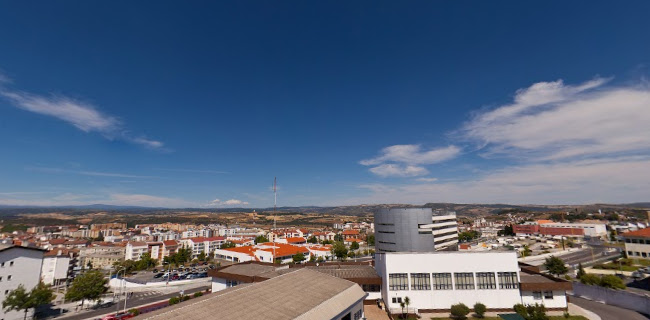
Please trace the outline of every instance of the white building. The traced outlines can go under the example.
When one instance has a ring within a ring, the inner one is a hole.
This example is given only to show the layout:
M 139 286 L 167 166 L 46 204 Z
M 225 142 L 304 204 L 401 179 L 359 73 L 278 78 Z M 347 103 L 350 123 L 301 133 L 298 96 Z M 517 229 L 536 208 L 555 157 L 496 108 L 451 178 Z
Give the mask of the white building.
M 453 304 L 462 303 L 470 307 L 479 302 L 485 304 L 488 310 L 512 309 L 516 303 L 542 303 L 551 311 L 565 310 L 567 306 L 565 290 L 571 287 L 570 282 L 554 279 L 526 269 L 524 277 L 517 261 L 516 252 L 438 252 L 436 253 L 377 253 L 375 269 L 382 278 L 382 298 L 392 313 L 401 313 L 400 303 L 408 296 L 410 300 L 409 313 L 431 313 L 448 312 Z
M 44 255 L 41 273 L 41 278 L 44 283 L 48 285 L 57 285 L 64 284 L 71 275 L 76 261 L 74 254 L 66 249 L 59 248 L 50 251 L 44 254 Z
M 9 292 L 16 289 L 19 285 L 23 285 L 26 290 L 29 291 L 38 284 L 41 278 L 41 272 L 44 252 L 45 250 L 33 248 L 8 245 L 0 245 L 0 301 L 4 301 Z M 9 320 L 22 320 L 24 316 L 24 311 L 11 311 L 7 312 L 2 309 L 0 312 L 0 319 Z M 34 310 L 30 310 L 28 314 L 31 315 Z
M 191 249 L 192 251 L 192 259 L 197 258 L 202 252 L 207 255 L 211 253 L 220 248 L 222 244 L 226 243 L 226 237 L 219 236 L 215 237 L 197 237 L 185 239 L 180 240 L 181 245 Z
M 125 257 L 126 260 L 132 260 L 136 261 L 141 259 L 142 254 L 149 252 L 148 251 L 148 246 L 146 242 L 128 242 L 126 246 Z

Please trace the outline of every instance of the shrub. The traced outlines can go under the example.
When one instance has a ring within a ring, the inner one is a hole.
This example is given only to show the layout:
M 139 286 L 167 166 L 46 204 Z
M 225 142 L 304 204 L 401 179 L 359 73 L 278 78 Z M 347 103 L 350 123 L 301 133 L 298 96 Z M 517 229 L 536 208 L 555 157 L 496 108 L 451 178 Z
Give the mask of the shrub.
M 478 318 L 483 318 L 487 309 L 485 305 L 479 302 L 477 302 L 474 306 L 474 311 L 476 314 Z
M 465 304 L 461 303 L 457 304 L 455 304 L 451 306 L 451 314 L 454 318 L 461 319 L 466 319 L 466 316 L 469 314 L 470 310 Z
M 180 298 L 178 297 L 173 297 L 169 299 L 169 305 L 173 305 L 178 303 L 180 302 Z
M 136 308 L 133 308 L 128 311 L 128 312 L 133 315 L 136 316 L 140 314 L 140 310 Z
M 527 313 L 525 305 L 521 304 L 515 304 L 513 307 L 513 308 L 515 312 L 523 317 L 524 317 L 528 314 Z
M 600 282 L 600 286 L 607 288 L 616 289 L 624 289 L 627 287 L 626 286 L 622 280 L 618 277 L 614 275 L 605 275 L 601 277 Z
M 591 285 L 599 285 L 600 283 L 600 277 L 596 275 L 592 274 L 584 274 L 584 275 L 580 277 L 580 282 L 584 284 Z
M 544 306 L 545 305 L 537 304 L 532 305 L 514 304 L 513 308 L 517 314 L 521 315 L 524 319 L 529 320 L 546 320 L 550 319 L 546 315 L 546 310 Z
M 181 299 L 181 301 L 186 301 L 190 299 L 191 297 L 188 295 L 183 295 Z
M 204 294 L 203 293 L 199 291 L 200 292 L 195 292 L 194 295 L 195 298 L 200 297 Z

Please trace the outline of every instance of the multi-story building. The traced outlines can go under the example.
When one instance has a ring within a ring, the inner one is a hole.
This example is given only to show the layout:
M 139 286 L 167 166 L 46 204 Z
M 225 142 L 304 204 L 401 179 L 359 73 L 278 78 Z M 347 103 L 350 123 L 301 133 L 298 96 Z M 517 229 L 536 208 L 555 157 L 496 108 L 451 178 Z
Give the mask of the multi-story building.
M 128 242 L 125 249 L 125 259 L 128 260 L 133 260 L 135 261 L 140 260 L 141 256 L 149 251 L 149 247 L 146 242 Z
M 513 232 L 518 235 L 538 235 L 550 236 L 583 237 L 592 237 L 594 238 L 603 237 L 607 235 L 606 225 L 601 223 L 556 223 L 549 220 L 537 220 L 539 221 L 530 222 L 513 226 Z
M 622 236 L 625 242 L 625 251 L 628 257 L 633 258 L 637 258 L 650 259 L 650 228 L 640 229 L 640 230 L 623 233 Z
M 109 269 L 116 262 L 125 260 L 125 247 L 106 243 L 99 245 L 94 245 L 80 249 L 79 258 L 82 266 L 85 267 L 92 266 L 93 268 L 104 269 Z
M 382 298 L 392 313 L 401 313 L 400 303 L 408 296 L 410 300 L 409 311 L 416 310 L 422 314 L 448 313 L 452 305 L 461 302 L 468 306 L 481 302 L 490 310 L 495 311 L 512 310 L 513 306 L 520 303 L 528 304 L 541 303 L 550 311 L 564 311 L 567 307 L 566 291 L 571 289 L 570 282 L 546 276 L 534 271 L 520 269 L 515 252 L 476 252 L 396 253 L 377 253 L 375 267 L 382 280 Z
M 443 213 L 439 212 L 434 213 L 431 208 L 394 208 L 390 209 L 382 209 L 375 214 L 375 244 L 377 252 L 431 252 L 455 247 L 458 242 L 458 234 L 456 218 L 456 214 L 452 212 Z
M 226 243 L 226 237 L 219 236 L 217 237 L 197 237 L 185 239 L 181 239 L 180 241 L 182 245 L 187 247 L 192 250 L 192 259 L 197 258 L 202 252 L 207 255 L 211 253 L 220 248 L 222 244 Z
M 21 285 L 28 291 L 37 285 L 41 279 L 41 274 L 43 257 L 45 250 L 41 249 L 8 245 L 0 245 L 0 301 L 4 301 L 9 292 L 16 289 Z M 18 311 L 6 311 L 0 308 L 0 319 L 11 320 L 24 318 L 25 314 L 22 310 Z M 34 310 L 29 310 L 28 315 L 32 314 Z
M 59 286 L 57 285 L 65 284 L 67 280 L 71 278 L 73 274 L 74 268 L 76 266 L 78 253 L 76 250 L 71 250 L 60 248 L 46 252 L 44 255 L 41 273 L 41 277 L 43 282 L 48 285 Z
M 281 243 L 270 243 L 262 243 L 252 246 L 246 246 L 215 250 L 215 257 L 235 262 L 258 261 L 272 263 L 278 261 L 281 263 L 289 263 L 293 261 L 293 255 L 300 254 L 304 255 L 306 261 L 310 259 L 310 250 L 305 246 L 299 246 Z

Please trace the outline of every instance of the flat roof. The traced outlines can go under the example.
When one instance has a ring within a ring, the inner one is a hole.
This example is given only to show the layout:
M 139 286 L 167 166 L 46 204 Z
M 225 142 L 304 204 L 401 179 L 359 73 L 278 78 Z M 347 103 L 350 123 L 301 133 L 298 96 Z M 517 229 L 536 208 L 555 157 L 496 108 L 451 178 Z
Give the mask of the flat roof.
M 238 286 L 190 300 L 176 305 L 140 315 L 135 319 L 170 320 L 238 319 L 261 319 L 274 320 L 297 319 L 330 319 L 335 317 L 346 308 L 365 298 L 367 294 L 355 283 L 308 269 L 300 269 L 268 280 L 247 285 Z

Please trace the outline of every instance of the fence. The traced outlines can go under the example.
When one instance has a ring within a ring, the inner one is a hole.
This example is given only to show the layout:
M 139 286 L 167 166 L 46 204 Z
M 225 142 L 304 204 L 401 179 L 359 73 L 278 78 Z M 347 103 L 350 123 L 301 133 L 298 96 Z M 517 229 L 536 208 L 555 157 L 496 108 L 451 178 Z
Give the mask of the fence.
M 605 303 L 605 304 L 617 306 L 623 308 L 632 310 L 646 314 L 650 314 L 650 296 L 627 291 L 610 289 L 597 286 L 587 285 L 577 282 L 573 282 L 573 291 L 574 295 Z

